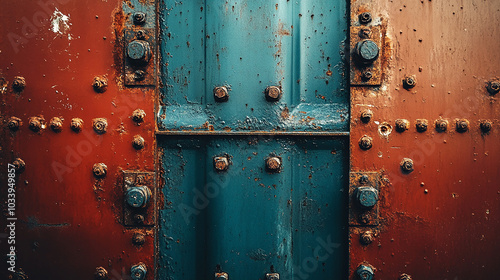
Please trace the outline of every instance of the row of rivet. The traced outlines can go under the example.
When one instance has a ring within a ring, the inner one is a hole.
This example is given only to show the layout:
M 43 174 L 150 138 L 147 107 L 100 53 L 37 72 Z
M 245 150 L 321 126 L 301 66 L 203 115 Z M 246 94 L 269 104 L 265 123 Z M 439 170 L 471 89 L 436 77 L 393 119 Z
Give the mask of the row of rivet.
M 495 80 L 492 80 L 488 81 L 485 87 L 487 91 L 490 95 L 496 95 L 499 91 L 500 93 L 500 81 Z M 409 90 L 415 87 L 417 83 L 416 78 L 414 75 L 408 75 L 410 76 L 405 76 L 402 81 L 403 88 L 407 90 Z
M 267 101 L 272 102 L 278 101 L 281 97 L 282 95 L 281 88 L 277 86 L 270 86 L 265 89 L 265 97 Z M 224 86 L 218 86 L 213 89 L 213 93 L 215 101 L 218 102 L 224 102 L 228 101 L 229 97 L 229 91 L 228 87 Z

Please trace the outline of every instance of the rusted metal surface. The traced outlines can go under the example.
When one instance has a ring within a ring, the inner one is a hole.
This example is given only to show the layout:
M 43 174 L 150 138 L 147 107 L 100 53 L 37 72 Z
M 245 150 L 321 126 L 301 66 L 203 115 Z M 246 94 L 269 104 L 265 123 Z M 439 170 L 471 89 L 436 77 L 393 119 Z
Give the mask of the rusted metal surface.
M 498 97 L 489 91 L 489 82 L 498 80 L 500 57 L 491 54 L 499 52 L 500 20 L 496 15 L 500 5 L 499 1 L 400 1 L 358 0 L 351 3 L 351 24 L 355 25 L 361 12 L 370 12 L 374 22 L 380 22 L 383 37 L 382 82 L 380 87 L 351 87 L 351 115 L 356 116 L 368 109 L 374 113 L 370 122 L 364 123 L 359 118 L 351 118 L 351 172 L 381 172 L 379 211 L 380 225 L 370 227 L 350 227 L 350 279 L 356 279 L 356 271 L 361 264 L 373 265 L 376 279 L 476 279 L 495 278 L 497 274 L 498 248 L 497 234 L 500 229 L 500 174 L 498 164 L 500 157 L 499 138 L 500 134 Z M 361 244 L 360 237 L 368 230 L 379 233 L 370 245 Z M 367 150 L 361 150 L 357 141 L 364 135 L 371 137 L 373 147 Z M 410 125 L 401 133 L 395 130 L 397 119 L 409 120 Z M 409 172 L 405 158 L 411 159 L 413 171 Z M 407 77 L 413 77 L 413 82 L 408 83 Z
M 0 191 L 2 210 L 0 233 L 5 233 L 7 189 L 3 187 L 6 181 L 7 163 L 17 162 L 20 169 L 16 177 L 16 265 L 14 274 L 31 279 L 93 279 L 107 274 L 108 279 L 129 279 L 132 265 L 143 262 L 147 265 L 147 279 L 154 279 L 154 228 L 124 226 L 123 215 L 124 198 L 122 170 L 154 172 L 155 127 L 154 116 L 154 90 L 150 88 L 126 88 L 123 84 L 123 28 L 126 15 L 122 12 L 121 1 L 85 1 L 51 0 L 35 1 L 3 1 L 0 22 L 0 88 L 2 101 L 0 105 L 0 178 L 2 187 Z M 0 235 L 0 249 L 2 256 L 0 279 L 9 279 L 5 257 L 9 245 L 5 235 Z M 93 119 L 106 118 L 107 128 L 105 133 L 97 134 L 93 127 Z M 94 163 L 103 163 L 108 167 L 105 177 L 94 178 L 93 169 Z M 144 115 L 140 126 L 131 119 L 132 112 L 139 108 L 149 113 Z M 131 145 L 134 135 L 141 135 L 147 145 L 138 151 Z M 144 242 L 139 247 L 131 241 L 138 232 L 144 236 Z M 106 91 L 102 85 L 102 80 L 107 80 Z M 93 81 L 100 76 L 98 84 Z

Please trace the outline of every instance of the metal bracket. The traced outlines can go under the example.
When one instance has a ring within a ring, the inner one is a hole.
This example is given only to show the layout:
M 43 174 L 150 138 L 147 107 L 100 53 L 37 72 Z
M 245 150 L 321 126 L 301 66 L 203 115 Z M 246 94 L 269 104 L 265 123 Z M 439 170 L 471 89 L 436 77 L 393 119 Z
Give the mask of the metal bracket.
M 154 226 L 156 219 L 155 207 L 156 203 L 156 190 L 154 182 L 154 172 L 123 171 L 123 211 L 124 215 L 123 220 L 124 226 L 133 226 L 137 227 L 146 226 Z M 151 191 L 151 197 L 148 203 L 143 207 L 131 207 L 126 201 L 126 195 L 130 188 L 138 187 L 136 186 L 147 186 Z
M 350 82 L 352 86 L 376 86 L 381 85 L 382 75 L 382 69 L 381 64 L 383 49 L 381 27 L 379 26 L 350 26 Z M 356 45 L 363 40 L 371 40 L 378 46 L 379 50 L 378 58 L 374 60 L 371 64 L 363 64 L 356 61 L 355 54 Z
M 380 190 L 379 173 L 375 172 L 350 172 L 349 195 L 349 226 L 375 226 L 379 224 L 379 205 L 378 201 L 372 208 L 367 209 L 360 206 L 356 198 L 356 190 L 360 187 L 370 187 L 376 190 L 380 195 Z

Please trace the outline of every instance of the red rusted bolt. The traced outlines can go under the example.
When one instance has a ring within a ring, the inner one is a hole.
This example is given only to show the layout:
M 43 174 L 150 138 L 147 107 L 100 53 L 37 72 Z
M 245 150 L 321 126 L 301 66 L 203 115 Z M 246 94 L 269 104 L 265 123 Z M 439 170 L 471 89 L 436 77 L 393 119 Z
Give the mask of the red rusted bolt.
M 403 158 L 403 159 L 400 164 L 400 166 L 403 172 L 408 173 L 412 172 L 414 169 L 414 164 L 412 159 L 408 158 Z
M 62 119 L 58 117 L 55 117 L 51 119 L 50 124 L 50 128 L 55 132 L 61 132 L 63 127 L 63 123 Z
M 107 90 L 108 82 L 107 78 L 103 76 L 96 76 L 93 81 L 92 86 L 93 87 L 95 92 L 99 93 L 103 93 Z
M 106 119 L 102 118 L 95 118 L 97 119 L 93 119 L 93 128 L 96 133 L 100 134 L 104 134 L 107 130 L 107 128 L 108 124 Z
M 463 133 L 468 131 L 469 125 L 469 121 L 464 119 L 462 120 L 458 120 L 456 124 L 456 131 L 460 133 Z
M 221 86 L 219 87 L 215 87 L 213 91 L 215 101 L 220 102 L 225 102 L 229 99 L 228 90 L 225 86 Z
M 135 214 L 134 217 L 133 217 L 136 224 L 143 224 L 145 220 L 145 219 L 144 215 L 139 214 Z
M 44 121 L 44 119 L 40 117 L 31 117 L 29 120 L 29 128 L 34 132 L 38 132 L 44 128 L 45 128 Z
M 487 91 L 492 95 L 493 95 L 497 94 L 500 90 L 500 82 L 498 81 L 489 81 L 487 87 Z
M 487 120 L 482 120 L 480 124 L 480 128 L 483 133 L 489 133 L 487 132 L 491 131 L 492 127 L 492 122 Z
M 79 118 L 74 118 L 71 120 L 70 127 L 71 129 L 76 132 L 80 132 L 82 130 L 83 126 L 83 120 Z
M 22 120 L 19 118 L 12 116 L 14 117 L 9 118 L 8 122 L 7 123 L 8 128 L 12 131 L 17 131 L 22 124 Z
M 281 91 L 280 87 L 276 86 L 268 86 L 265 91 L 265 95 L 267 100 L 272 102 L 273 101 L 278 101 L 281 97 Z
M 138 150 L 144 148 L 145 144 L 145 142 L 144 138 L 139 135 L 135 135 L 132 143 L 133 147 Z
M 418 132 L 425 132 L 427 130 L 428 126 L 428 121 L 424 119 L 417 119 L 416 122 L 416 128 Z
M 20 158 L 16 158 L 13 162 L 14 168 L 16 173 L 22 173 L 24 171 L 25 167 L 25 162 Z
M 360 240 L 361 244 L 366 245 L 368 245 L 372 243 L 374 238 L 372 231 L 366 231 L 360 236 Z
M 146 115 L 146 113 L 141 109 L 137 109 L 133 111 L 132 116 L 132 120 L 138 124 L 139 125 L 143 122 Z
M 410 125 L 409 121 L 405 119 L 397 119 L 395 122 L 395 128 L 397 132 L 402 132 L 407 131 Z
M 363 123 L 367 123 L 370 122 L 370 121 L 373 116 L 373 114 L 371 110 L 367 109 L 363 111 L 362 110 L 360 117 L 360 118 Z
M 416 86 L 416 80 L 415 76 L 406 76 L 403 80 L 403 88 L 407 89 L 408 90 Z
M 447 121 L 443 119 L 438 119 L 440 120 L 436 120 L 435 125 L 437 131 L 440 132 L 445 132 L 447 129 L 448 125 L 448 121 Z
M 19 76 L 15 76 L 12 83 L 12 87 L 15 92 L 19 92 L 23 91 L 26 86 L 26 82 L 24 77 Z
M 359 147 L 364 150 L 367 150 L 371 148 L 372 146 L 372 138 L 366 135 L 364 135 L 364 136 L 360 138 L 359 143 Z
M 108 278 L 108 272 L 102 267 L 97 267 L 95 272 L 94 274 L 94 278 L 97 280 L 107 280 Z
M 399 280 L 412 280 L 412 277 L 409 275 L 404 273 L 400 275 Z
M 145 242 L 145 234 L 141 233 L 136 233 L 133 235 L 132 242 L 133 244 L 138 246 L 142 246 Z
M 364 70 L 366 71 L 363 71 L 361 75 L 361 79 L 364 81 L 366 81 L 370 80 L 373 76 L 372 72 L 368 70 Z
M 274 157 L 274 156 L 266 159 L 266 169 L 270 172 L 279 172 L 281 168 L 282 165 L 281 160 L 279 157 Z
M 96 178 L 102 178 L 106 176 L 107 172 L 107 166 L 103 163 L 97 163 L 93 165 L 93 173 Z
M 146 72 L 142 70 L 136 70 L 134 73 L 134 79 L 137 81 L 141 81 L 145 79 Z
M 227 158 L 228 157 L 214 157 L 214 167 L 216 170 L 217 171 L 222 172 L 220 171 L 225 171 L 227 170 L 229 166 L 229 162 Z
M 371 22 L 372 20 L 372 18 L 371 13 L 367 12 L 362 12 L 364 13 L 361 13 L 358 17 L 361 24 L 367 24 Z

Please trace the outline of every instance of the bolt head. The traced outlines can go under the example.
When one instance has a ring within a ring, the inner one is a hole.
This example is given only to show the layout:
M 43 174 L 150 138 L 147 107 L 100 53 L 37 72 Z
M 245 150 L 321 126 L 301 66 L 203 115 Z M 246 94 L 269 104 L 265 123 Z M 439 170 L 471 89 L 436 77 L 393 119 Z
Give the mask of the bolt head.
M 53 131 L 57 133 L 62 131 L 63 126 L 63 122 L 61 118 L 57 117 L 55 117 L 51 119 L 50 123 L 50 127 Z
M 395 121 L 395 127 L 397 132 L 402 132 L 407 131 L 410 125 L 408 120 L 403 119 L 399 119 Z
M 414 169 L 414 164 L 412 159 L 408 158 L 403 158 L 403 159 L 400 164 L 400 166 L 403 172 L 408 173 L 412 172 Z
M 74 132 L 80 132 L 82 130 L 83 126 L 83 120 L 79 118 L 74 118 L 71 120 L 70 127 Z
M 220 87 L 215 87 L 213 91 L 215 101 L 220 102 L 226 102 L 228 99 L 229 98 L 228 91 L 227 87 L 223 86 L 218 86 Z
M 377 44 L 373 41 L 369 39 L 364 39 L 357 43 L 355 47 L 355 57 L 357 62 L 361 64 L 366 65 L 373 63 L 378 57 L 379 55 L 379 50 L 380 50 Z
M 16 158 L 13 162 L 12 164 L 14 165 L 15 172 L 18 173 L 18 174 L 23 172 L 25 168 L 25 162 L 20 158 Z
M 466 120 L 458 120 L 456 124 L 456 131 L 460 133 L 463 133 L 468 131 L 469 127 L 469 122 Z
M 416 128 L 418 132 L 424 132 L 426 131 L 428 127 L 428 123 L 427 120 L 419 119 L 417 119 L 416 122 Z
M 371 22 L 372 20 L 372 18 L 371 13 L 367 12 L 366 12 L 359 14 L 359 16 L 358 17 L 361 24 L 367 24 Z
M 214 157 L 214 167 L 216 171 L 220 172 L 225 171 L 227 170 L 229 166 L 229 162 L 227 157 Z
M 361 265 L 357 268 L 356 273 L 356 274 L 359 280 L 372 280 L 374 276 L 374 272 L 372 268 L 369 266 L 365 265 Z
M 15 117 L 11 117 L 8 121 L 7 123 L 7 127 L 12 131 L 17 131 L 22 124 L 22 120 L 19 118 Z
M 487 87 L 487 91 L 492 95 L 493 95 L 497 94 L 500 90 L 500 82 L 498 81 L 489 81 Z
M 410 280 L 413 278 L 409 275 L 404 273 L 403 274 L 402 273 L 398 279 L 399 280 Z
M 139 150 L 145 147 L 145 142 L 144 138 L 139 135 L 135 135 L 133 140 L 132 144 L 135 149 Z
M 152 54 L 150 48 L 149 42 L 142 40 L 135 40 L 131 42 L 130 42 L 127 47 L 127 54 L 128 58 L 134 61 L 138 62 L 147 63 L 151 58 Z
M 134 245 L 141 246 L 145 243 L 145 234 L 141 233 L 135 233 L 132 238 L 132 242 Z
M 266 98 L 267 100 L 272 102 L 274 101 L 278 101 L 281 97 L 282 94 L 281 91 L 280 87 L 276 86 L 270 86 L 266 88 L 265 92 Z
M 151 197 L 151 190 L 146 186 L 138 186 L 134 187 L 131 187 L 127 189 L 126 194 L 126 201 L 129 206 L 136 208 L 141 208 L 146 207 Z
M 146 21 L 146 14 L 142 12 L 135 12 L 133 16 L 133 20 L 135 24 L 140 25 L 144 24 Z
M 100 134 L 104 134 L 107 130 L 107 128 L 108 124 L 106 119 L 102 118 L 95 118 L 97 119 L 93 119 L 93 128 L 96 133 Z
M 137 81 L 141 81 L 145 79 L 146 73 L 145 71 L 141 70 L 136 70 L 134 73 L 134 79 Z
M 102 267 L 97 267 L 94 274 L 94 278 L 97 280 L 107 280 L 108 278 L 108 274 L 107 270 Z
M 444 132 L 446 131 L 448 126 L 448 122 L 445 120 L 437 120 L 435 124 L 436 126 L 436 130 L 439 132 Z
M 363 123 L 368 123 L 371 119 L 373 116 L 373 112 L 371 110 L 367 109 L 367 110 L 362 111 L 360 117 L 360 118 Z
M 375 188 L 371 187 L 358 187 L 355 192 L 356 192 L 356 199 L 359 205 L 363 208 L 367 208 L 367 209 L 371 208 L 375 206 L 378 200 L 378 192 Z
M 361 234 L 360 239 L 361 244 L 366 245 L 368 245 L 372 243 L 374 238 L 373 233 L 372 231 L 366 231 Z
M 489 133 L 487 132 L 491 131 L 492 127 L 492 122 L 490 121 L 485 120 L 480 123 L 480 128 L 483 133 Z
M 108 82 L 107 78 L 103 76 L 96 76 L 93 81 L 92 84 L 92 86 L 95 92 L 99 93 L 103 93 L 107 90 Z
M 281 170 L 282 164 L 281 159 L 278 157 L 270 157 L 266 159 L 266 170 L 269 172 L 278 172 Z
M 130 271 L 131 273 L 131 279 L 134 280 L 144 280 L 146 276 L 147 270 L 147 269 L 144 263 L 139 263 L 137 264 L 132 266 Z
M 408 90 L 414 87 L 415 87 L 416 83 L 416 78 L 413 76 L 406 76 L 403 80 L 403 88 L 407 89 Z
M 92 168 L 93 173 L 96 178 L 102 178 L 106 176 L 107 172 L 107 166 L 103 163 L 97 163 L 93 165 L 93 170 Z
M 44 125 L 44 119 L 40 117 L 31 117 L 29 120 L 29 129 L 33 131 L 34 132 L 38 132 L 42 130 L 45 126 Z
M 280 278 L 280 277 L 279 273 L 267 273 L 266 276 L 266 280 L 279 280 Z
M 143 122 L 146 115 L 145 111 L 141 109 L 137 109 L 133 111 L 132 116 L 132 120 L 138 124 L 142 123 Z
M 15 76 L 12 83 L 12 87 L 14 91 L 19 93 L 19 92 L 23 91 L 26 86 L 26 82 L 24 77 L 19 76 Z
M 366 150 L 370 149 L 372 146 L 372 138 L 368 136 L 364 135 L 366 136 L 361 137 L 359 141 L 359 145 L 361 149 Z

